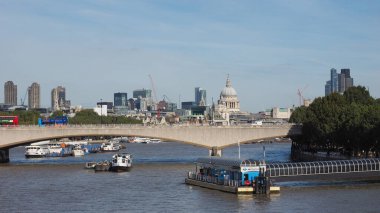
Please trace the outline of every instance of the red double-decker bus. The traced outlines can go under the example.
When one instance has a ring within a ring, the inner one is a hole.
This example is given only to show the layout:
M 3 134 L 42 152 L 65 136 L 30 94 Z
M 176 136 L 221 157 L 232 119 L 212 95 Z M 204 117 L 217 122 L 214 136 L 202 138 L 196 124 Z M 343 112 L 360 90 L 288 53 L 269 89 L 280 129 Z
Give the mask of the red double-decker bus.
M 17 126 L 19 125 L 19 121 L 18 116 L 0 116 L 0 126 Z

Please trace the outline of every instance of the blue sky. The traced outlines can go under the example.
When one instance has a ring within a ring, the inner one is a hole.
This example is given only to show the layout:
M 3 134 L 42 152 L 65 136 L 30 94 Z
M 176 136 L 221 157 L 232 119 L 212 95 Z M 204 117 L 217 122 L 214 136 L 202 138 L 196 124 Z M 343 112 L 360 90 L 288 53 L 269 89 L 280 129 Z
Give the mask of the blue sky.
M 11 80 L 18 85 L 18 99 L 24 96 L 26 90 L 34 81 L 41 84 L 42 106 L 50 106 L 50 90 L 59 85 L 66 87 L 67 97 L 74 104 L 92 108 L 99 99 L 113 101 L 113 92 L 127 92 L 130 98 L 134 89 L 151 88 L 148 74 L 153 77 L 158 99 L 166 95 L 174 102 L 194 100 L 194 87 L 199 86 L 207 90 L 208 102 L 216 101 L 225 84 L 226 77 L 229 73 L 232 83 L 238 94 L 242 110 L 256 112 L 277 106 L 288 107 L 298 104 L 297 89 L 306 87 L 303 97 L 312 99 L 324 95 L 324 85 L 329 76 L 329 68 L 350 68 L 355 85 L 367 86 L 374 97 L 380 98 L 380 2 L 375 0 L 361 1 L 294 0 L 238 1 L 212 0 L 208 1 L 180 0 L 133 1 L 115 0 L 62 1 L 44 0 L 24 1 L 0 0 L 0 79 L 2 83 Z M 0 87 L 0 102 L 3 102 L 3 87 Z

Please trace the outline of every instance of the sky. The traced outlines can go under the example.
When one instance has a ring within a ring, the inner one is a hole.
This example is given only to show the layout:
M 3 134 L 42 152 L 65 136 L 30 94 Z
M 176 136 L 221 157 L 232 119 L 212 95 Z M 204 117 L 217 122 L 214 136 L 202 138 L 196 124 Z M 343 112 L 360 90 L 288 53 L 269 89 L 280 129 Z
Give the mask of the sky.
M 43 107 L 50 107 L 50 92 L 56 86 L 66 87 L 66 97 L 73 104 L 93 108 L 98 100 L 113 101 L 113 92 L 127 92 L 130 98 L 134 89 L 153 88 L 148 75 L 152 77 L 158 100 L 162 100 L 164 95 L 174 102 L 194 100 L 194 87 L 201 87 L 207 90 L 207 103 L 216 102 L 225 85 L 228 74 L 237 93 L 242 111 L 257 112 L 274 107 L 289 107 L 299 105 L 298 89 L 302 90 L 304 98 L 313 99 L 324 95 L 324 86 L 329 77 L 330 69 L 350 68 L 354 84 L 367 87 L 373 97 L 380 98 L 380 1 L 372 0 L 316 0 L 185 0 L 51 0 L 0 0 L 0 82 L 13 81 L 18 87 L 18 104 L 33 81 L 41 85 L 41 103 Z M 4 101 L 3 85 L 0 89 L 0 102 Z

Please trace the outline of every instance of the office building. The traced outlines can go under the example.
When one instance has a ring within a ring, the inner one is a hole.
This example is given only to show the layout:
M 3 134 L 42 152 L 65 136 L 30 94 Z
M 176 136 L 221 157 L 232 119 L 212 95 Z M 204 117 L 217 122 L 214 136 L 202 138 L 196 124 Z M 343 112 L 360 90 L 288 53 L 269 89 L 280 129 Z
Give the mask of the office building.
M 351 78 L 350 71 L 350 69 L 346 68 L 345 69 L 341 69 L 341 73 L 345 75 L 345 80 L 344 78 L 345 84 L 345 90 L 346 90 L 351 87 L 353 86 L 353 78 Z
M 40 108 L 40 85 L 38 83 L 34 82 L 29 88 L 28 86 L 28 105 L 29 109 L 33 109 Z
M 195 90 L 195 102 L 197 106 L 205 106 L 207 105 L 207 101 L 206 90 L 203 89 L 199 87 L 196 87 Z
M 196 102 L 190 101 L 186 101 L 188 102 L 181 102 L 181 109 L 187 110 L 191 110 L 192 107 L 197 106 Z
M 136 108 L 135 99 L 131 98 L 128 100 L 128 108 L 131 110 L 135 110 Z
M 338 92 L 338 74 L 336 69 L 334 68 L 333 67 L 330 71 L 330 77 L 331 89 L 331 93 L 334 92 Z
M 106 106 L 106 108 L 108 111 L 112 111 L 113 109 L 113 102 L 112 102 L 100 101 L 102 102 L 97 102 L 97 106 Z
M 331 80 L 330 80 L 326 82 L 325 87 L 325 96 L 327 96 L 331 94 Z
M 133 98 L 137 98 L 136 99 L 140 97 L 143 98 L 151 98 L 152 96 L 152 90 L 148 89 L 141 89 L 137 90 L 134 90 L 133 93 Z
M 9 105 L 16 106 L 17 104 L 17 85 L 16 85 L 11 81 L 6 81 L 4 85 L 4 104 Z
M 128 105 L 128 102 L 127 93 L 123 93 L 119 92 L 120 93 L 114 93 L 114 106 L 117 107 L 126 107 L 127 109 Z
M 59 86 L 56 88 L 52 89 L 51 94 L 51 106 L 53 111 L 60 110 L 66 110 L 70 108 L 70 104 L 72 103 L 68 100 L 66 100 L 66 91 L 64 87 L 60 86 Z
M 350 69 L 346 68 L 345 69 L 341 69 L 341 73 L 337 73 L 336 69 L 332 68 L 330 71 L 330 80 L 326 82 L 325 87 L 325 96 L 326 96 L 334 92 L 344 93 L 347 89 L 353 86 L 354 86 L 354 81 L 350 74 Z

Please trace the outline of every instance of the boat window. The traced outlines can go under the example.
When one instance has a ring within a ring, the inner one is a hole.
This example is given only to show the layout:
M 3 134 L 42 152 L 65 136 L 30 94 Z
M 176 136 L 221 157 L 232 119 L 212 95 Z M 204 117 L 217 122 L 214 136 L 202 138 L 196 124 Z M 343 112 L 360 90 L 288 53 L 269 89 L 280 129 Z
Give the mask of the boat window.
M 244 174 L 244 180 L 248 180 L 248 174 Z

